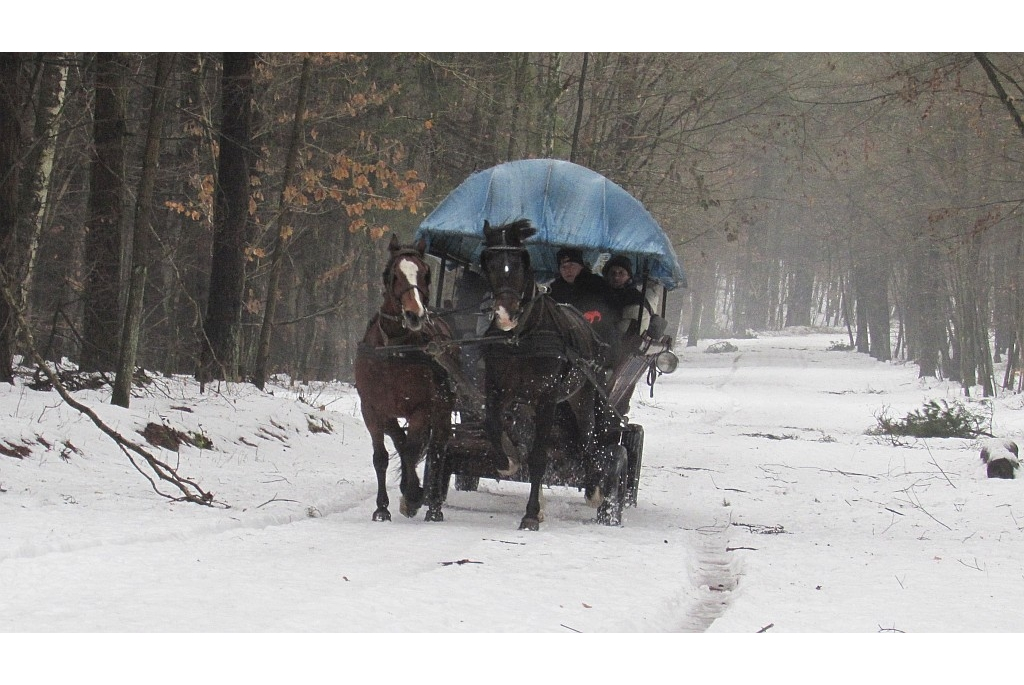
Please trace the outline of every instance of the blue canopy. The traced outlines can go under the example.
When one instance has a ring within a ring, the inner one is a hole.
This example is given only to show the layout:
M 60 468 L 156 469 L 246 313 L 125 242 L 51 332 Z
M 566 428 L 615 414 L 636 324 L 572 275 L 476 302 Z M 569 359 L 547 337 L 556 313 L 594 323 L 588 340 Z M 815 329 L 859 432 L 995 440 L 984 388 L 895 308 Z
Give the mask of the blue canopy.
M 540 232 L 528 241 L 533 267 L 543 276 L 552 277 L 556 272 L 555 253 L 559 246 L 579 247 L 592 266 L 601 254 L 626 255 L 633 261 L 635 275 L 646 273 L 667 288 L 686 287 L 685 275 L 669 240 L 659 225 L 641 203 L 621 187 L 594 171 L 566 161 L 550 159 L 531 159 L 505 163 L 473 174 L 448 195 L 420 225 L 415 238 L 426 238 L 429 253 L 467 263 L 478 263 L 485 220 L 496 226 L 527 217 Z

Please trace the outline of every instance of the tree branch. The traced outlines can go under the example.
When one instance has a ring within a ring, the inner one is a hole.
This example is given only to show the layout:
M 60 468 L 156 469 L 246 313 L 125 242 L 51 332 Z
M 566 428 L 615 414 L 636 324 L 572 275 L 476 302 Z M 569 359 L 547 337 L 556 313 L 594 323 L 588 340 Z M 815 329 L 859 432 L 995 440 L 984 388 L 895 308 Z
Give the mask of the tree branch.
M 1016 124 L 1022 135 L 1024 135 L 1024 121 L 1011 100 L 1002 86 L 995 69 L 985 53 L 974 53 L 975 58 L 985 71 L 997 94 L 1010 114 Z
M 10 288 L 10 282 L 6 271 L 0 266 L 0 294 L 7 303 L 17 329 L 22 335 L 29 356 L 51 383 L 65 403 L 88 417 L 99 429 L 113 440 L 125 454 L 134 467 L 148 480 L 156 493 L 173 501 L 185 501 L 212 506 L 214 502 L 212 493 L 206 492 L 196 483 L 178 475 L 174 468 L 160 460 L 140 445 L 126 438 L 102 421 L 92 409 L 76 400 L 63 385 L 58 373 L 52 370 L 36 349 L 32 334 L 22 312 L 16 305 L 16 301 Z M 156 483 L 151 476 L 140 468 L 131 453 L 142 457 L 159 479 L 173 485 L 183 494 L 179 497 L 174 497 L 159 490 Z

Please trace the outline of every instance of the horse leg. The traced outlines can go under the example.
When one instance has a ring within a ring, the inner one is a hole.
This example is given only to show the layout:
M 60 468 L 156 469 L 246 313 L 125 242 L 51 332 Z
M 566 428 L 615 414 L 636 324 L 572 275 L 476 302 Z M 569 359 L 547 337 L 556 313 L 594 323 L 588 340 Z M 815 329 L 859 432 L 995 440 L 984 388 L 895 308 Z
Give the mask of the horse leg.
M 434 411 L 430 436 L 427 449 L 427 460 L 424 474 L 424 478 L 427 489 L 427 503 L 428 507 L 425 520 L 435 522 L 439 522 L 444 520 L 442 509 L 448 487 L 450 476 L 447 455 L 447 445 L 451 430 L 451 411 Z
M 595 395 L 590 403 L 591 433 L 586 445 L 588 475 L 584 492 L 587 503 L 596 508 L 598 522 L 608 525 L 620 525 L 625 495 L 624 478 L 628 462 L 628 454 L 624 446 L 618 443 L 617 436 L 610 429 L 614 421 L 613 415 L 604 401 Z
M 624 479 L 628 462 L 628 453 L 622 445 L 614 444 L 596 448 L 592 453 L 592 472 L 585 491 L 588 504 L 597 508 L 597 522 L 607 525 L 620 525 L 625 499 L 625 486 Z
M 535 415 L 534 439 L 528 455 L 528 464 L 531 487 L 525 514 L 519 526 L 521 530 L 539 531 L 541 518 L 541 506 L 540 502 L 542 482 L 546 471 L 548 459 L 548 444 L 554 416 L 554 402 L 548 401 L 539 403 Z
M 400 490 L 402 494 L 400 505 L 400 512 L 407 517 L 414 517 L 417 513 L 424 500 L 424 491 L 420 483 L 417 467 L 429 436 L 429 428 L 423 411 L 409 418 L 409 424 L 405 436 L 404 446 L 399 450 L 401 467 Z
M 372 517 L 372 521 L 391 521 L 391 515 L 388 509 L 389 501 L 386 489 L 386 476 L 389 459 L 389 455 L 384 442 L 384 430 L 380 422 L 364 416 L 364 421 L 370 433 L 373 450 L 373 464 L 377 481 L 377 489 L 376 508 Z
M 397 451 L 401 454 L 405 449 L 408 441 L 406 431 L 402 429 L 397 418 L 389 418 L 383 425 L 382 430 L 392 441 Z

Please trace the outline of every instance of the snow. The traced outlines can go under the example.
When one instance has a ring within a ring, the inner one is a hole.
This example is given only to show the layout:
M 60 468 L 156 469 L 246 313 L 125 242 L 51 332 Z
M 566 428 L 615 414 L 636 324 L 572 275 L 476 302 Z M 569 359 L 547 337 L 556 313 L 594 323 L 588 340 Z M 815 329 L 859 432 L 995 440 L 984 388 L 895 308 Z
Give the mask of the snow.
M 935 641 L 939 634 L 1010 634 L 1024 631 L 1024 482 L 987 478 L 978 452 L 983 441 L 948 439 L 893 441 L 868 434 L 882 410 L 900 418 L 930 399 L 965 401 L 957 384 L 918 377 L 916 366 L 831 349 L 845 334 L 800 329 L 733 342 L 736 353 L 706 354 L 710 341 L 681 351 L 678 371 L 659 380 L 652 399 L 642 383 L 632 401 L 631 419 L 646 428 L 639 506 L 626 510 L 623 527 L 600 526 L 576 489 L 552 488 L 545 493 L 545 519 L 539 532 L 518 531 L 527 485 L 482 480 L 480 492 L 450 492 L 443 524 L 398 515 L 397 473 L 391 472 L 392 523 L 372 523 L 375 489 L 369 438 L 359 416 L 357 395 L 349 384 L 273 385 L 268 393 L 245 384 L 210 387 L 206 395 L 188 378 L 155 378 L 125 409 L 109 405 L 109 389 L 74 394 L 112 427 L 168 461 L 215 496 L 217 507 L 175 502 L 158 495 L 113 441 L 53 393 L 0 384 L 0 446 L 29 448 L 24 458 L 0 455 L 0 646 L 35 669 L 42 663 L 74 675 L 143 634 L 177 634 L 174 651 L 212 649 L 203 634 L 245 634 L 241 642 L 213 640 L 218 655 L 260 654 L 268 660 L 284 645 L 301 655 L 281 672 L 262 660 L 248 666 L 255 677 L 299 677 L 318 656 L 342 675 L 355 671 L 330 656 L 339 644 L 329 634 L 353 633 L 348 658 L 363 658 L 398 676 L 406 652 L 420 664 L 439 644 L 436 634 L 462 633 L 463 660 L 503 681 L 520 672 L 519 650 L 558 646 L 543 672 L 583 678 L 586 655 L 620 645 L 629 633 L 650 634 L 624 643 L 629 657 L 602 660 L 601 673 L 635 679 L 638 668 L 662 663 L 689 674 L 709 657 L 732 674 L 760 678 L 774 650 L 808 649 L 807 643 L 734 642 L 742 635 L 804 634 L 815 652 L 850 661 L 849 646 L 865 657 L 878 649 L 880 661 L 856 658 L 837 678 L 868 667 L 890 679 L 904 649 L 850 638 L 902 631 L 934 637 L 910 650 L 945 648 L 942 660 L 912 659 L 915 680 L 932 668 L 944 681 L 960 673 L 977 680 L 988 655 L 1003 651 L 985 641 Z M 1019 441 L 1024 433 L 1024 397 L 1006 393 L 991 401 L 969 401 L 990 416 L 995 437 Z M 150 422 L 209 437 L 213 448 L 180 447 L 177 453 L 145 444 L 139 432 Z M 80 661 L 50 660 L 53 633 L 74 636 Z M 675 632 L 731 634 L 730 642 L 678 642 Z M 410 640 L 390 643 L 401 634 L 434 634 L 425 648 Z M 601 634 L 568 643 L 557 634 Z M 226 674 L 235 681 L 244 667 L 233 661 Z M 112 633 L 129 640 L 116 646 L 100 638 Z M 144 640 L 132 652 L 164 648 Z M 843 635 L 845 642 L 819 641 L 823 635 Z M 734 660 L 737 647 L 756 658 Z

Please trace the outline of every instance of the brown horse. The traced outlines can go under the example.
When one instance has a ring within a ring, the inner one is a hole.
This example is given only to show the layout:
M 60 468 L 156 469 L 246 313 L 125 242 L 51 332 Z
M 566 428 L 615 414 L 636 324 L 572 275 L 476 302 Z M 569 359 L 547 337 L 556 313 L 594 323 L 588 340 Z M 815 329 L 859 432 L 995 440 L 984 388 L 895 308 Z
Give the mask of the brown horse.
M 457 359 L 458 351 L 443 344 L 452 341 L 451 331 L 443 321 L 433 318 L 428 311 L 430 270 L 424 259 L 425 243 L 421 240 L 416 246 L 402 246 L 394 235 L 389 245 L 390 258 L 383 273 L 384 300 L 377 314 L 371 319 L 357 352 L 354 369 L 363 420 L 372 440 L 374 465 L 378 488 L 373 521 L 391 521 L 385 475 L 390 458 L 383 438 L 388 435 L 398 452 L 401 464 L 401 514 L 414 517 L 426 498 L 417 471 L 418 463 L 427 456 L 424 477 L 428 505 L 427 520 L 441 520 L 442 468 L 430 469 L 432 462 L 438 466 L 450 433 L 454 395 L 445 372 L 425 350 L 429 343 L 439 343 Z M 398 419 L 405 419 L 408 425 L 403 429 Z

